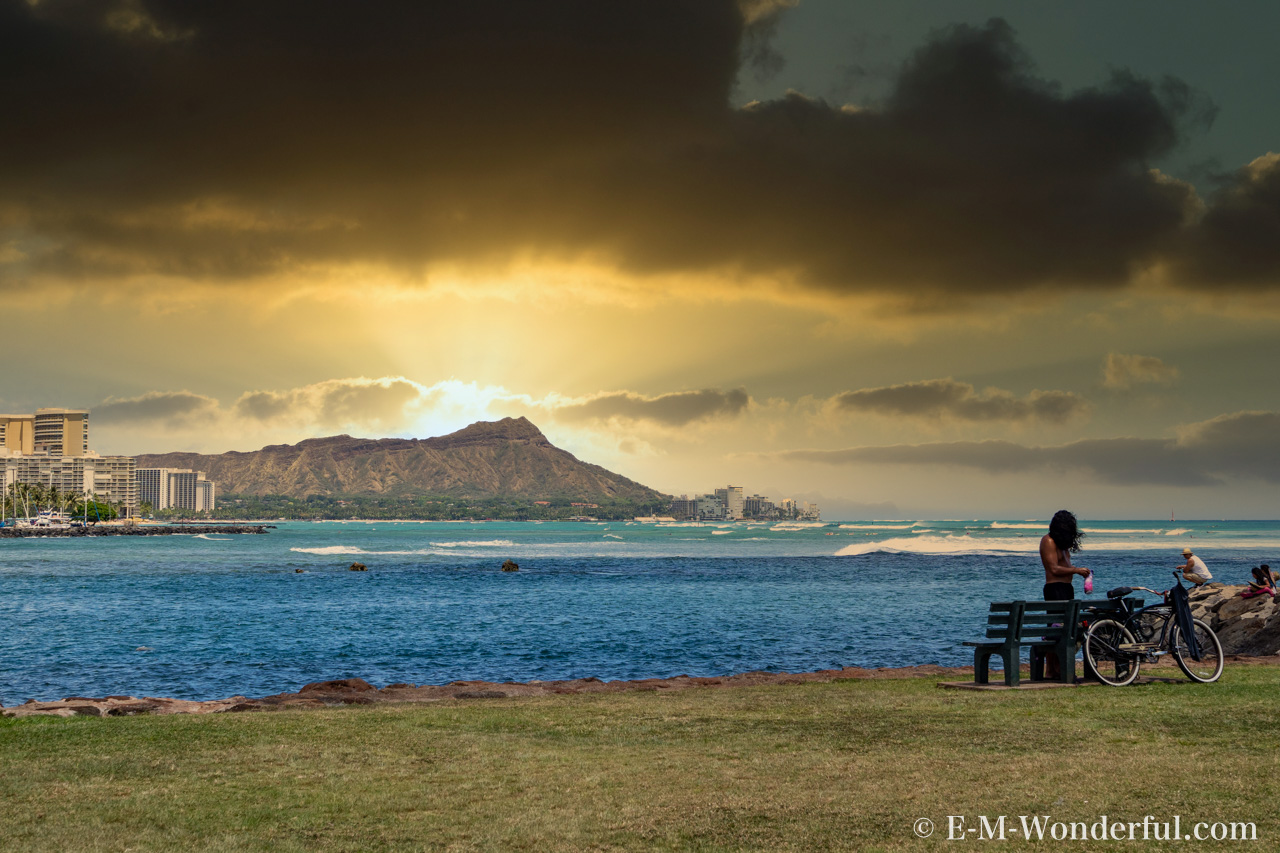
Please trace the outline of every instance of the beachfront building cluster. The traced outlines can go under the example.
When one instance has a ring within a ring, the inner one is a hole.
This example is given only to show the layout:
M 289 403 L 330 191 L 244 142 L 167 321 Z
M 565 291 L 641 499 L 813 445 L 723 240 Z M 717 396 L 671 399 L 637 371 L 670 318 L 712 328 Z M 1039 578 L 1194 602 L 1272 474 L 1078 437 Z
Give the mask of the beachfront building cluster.
M 89 449 L 89 410 L 42 408 L 32 414 L 0 415 L 0 483 L 6 491 L 14 483 L 37 484 L 56 489 L 64 495 L 88 496 L 116 505 L 121 516 L 130 517 L 136 514 L 138 503 L 134 458 L 125 456 L 102 456 Z
M 182 509 L 200 512 L 212 511 L 215 507 L 215 483 L 207 478 L 204 472 L 187 469 L 153 468 L 139 468 L 136 472 L 139 502 L 149 504 L 156 511 L 174 509 Z
M 708 521 L 769 520 L 808 520 L 817 521 L 821 519 L 820 508 L 815 504 L 784 498 L 776 502 L 758 494 L 746 496 L 743 487 L 730 485 L 700 496 L 683 495 L 672 501 L 670 513 L 675 519 Z

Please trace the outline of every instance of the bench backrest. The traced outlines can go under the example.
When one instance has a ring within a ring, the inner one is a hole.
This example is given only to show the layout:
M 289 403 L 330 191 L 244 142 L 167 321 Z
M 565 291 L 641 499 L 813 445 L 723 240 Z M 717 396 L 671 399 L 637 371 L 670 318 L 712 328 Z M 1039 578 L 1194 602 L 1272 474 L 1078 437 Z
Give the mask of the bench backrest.
M 1019 642 L 1029 639 L 1055 641 L 1068 634 L 1068 625 L 1072 631 L 1079 621 L 1082 602 L 1078 600 L 1061 601 L 1024 601 L 994 602 L 990 604 L 985 633 L 985 637 L 992 640 Z
M 1020 634 L 1024 603 L 1020 600 L 1011 602 L 991 602 L 987 622 L 985 637 L 991 639 L 999 640 L 1018 639 Z
M 1022 601 L 1023 611 L 1021 623 L 1023 637 L 1034 635 L 1045 640 L 1056 640 L 1068 634 L 1074 636 L 1078 622 L 1081 602 L 1076 599 L 1063 601 Z

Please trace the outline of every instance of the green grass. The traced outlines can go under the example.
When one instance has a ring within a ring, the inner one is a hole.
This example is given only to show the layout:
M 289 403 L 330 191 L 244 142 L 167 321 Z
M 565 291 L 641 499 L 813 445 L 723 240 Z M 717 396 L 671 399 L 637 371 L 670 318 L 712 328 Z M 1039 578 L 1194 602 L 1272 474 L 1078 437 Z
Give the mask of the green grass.
M 1280 790 L 1279 668 L 1236 666 L 1216 685 L 1173 684 L 999 693 L 939 690 L 932 679 L 856 681 L 771 687 L 453 702 L 426 705 L 204 716 L 0 720 L 0 850 L 829 850 L 941 849 L 960 843 L 945 841 L 947 815 L 1049 815 L 1066 822 L 1182 816 L 1184 830 L 1194 821 L 1253 821 L 1259 840 L 1246 849 L 1274 849 L 1280 842 L 1276 803 Z M 1017 838 L 1002 845 L 972 841 L 958 849 L 1096 849 L 1098 844 L 1026 843 Z M 914 837 L 911 824 L 921 816 L 934 820 L 940 834 L 925 842 Z

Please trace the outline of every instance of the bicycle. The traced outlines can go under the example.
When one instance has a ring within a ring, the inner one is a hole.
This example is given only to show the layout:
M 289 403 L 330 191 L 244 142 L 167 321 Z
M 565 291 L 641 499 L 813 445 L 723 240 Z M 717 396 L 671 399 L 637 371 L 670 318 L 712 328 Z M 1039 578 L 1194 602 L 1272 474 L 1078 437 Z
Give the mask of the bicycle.
M 1090 668 L 1105 685 L 1118 686 L 1130 685 L 1137 678 L 1142 663 L 1155 664 L 1163 655 L 1170 654 L 1184 674 L 1194 682 L 1211 683 L 1219 678 L 1223 669 L 1223 654 L 1220 642 L 1208 625 L 1199 619 L 1192 619 L 1194 637 L 1198 648 L 1198 656 L 1192 654 L 1174 616 L 1173 590 L 1159 591 L 1144 587 L 1122 587 L 1106 593 L 1109 599 L 1115 600 L 1122 615 L 1116 618 L 1101 617 L 1089 625 L 1084 642 L 1084 655 Z M 1162 602 L 1135 609 L 1135 603 L 1124 598 L 1138 589 L 1160 596 Z M 1178 572 L 1173 572 L 1179 588 L 1182 583 Z

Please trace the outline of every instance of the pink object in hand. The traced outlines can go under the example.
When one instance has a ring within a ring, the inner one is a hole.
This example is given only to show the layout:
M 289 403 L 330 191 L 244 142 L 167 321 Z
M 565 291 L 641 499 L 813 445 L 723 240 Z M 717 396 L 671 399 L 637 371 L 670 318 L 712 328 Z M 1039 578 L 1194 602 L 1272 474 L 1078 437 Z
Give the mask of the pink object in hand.
M 1091 594 L 1093 590 L 1093 574 L 1091 570 L 1088 575 L 1086 575 L 1083 585 L 1083 589 L 1086 594 Z

